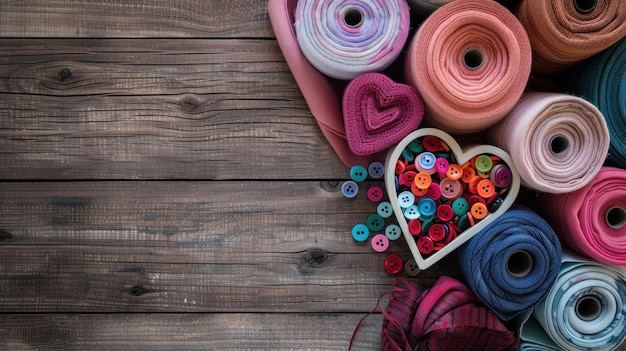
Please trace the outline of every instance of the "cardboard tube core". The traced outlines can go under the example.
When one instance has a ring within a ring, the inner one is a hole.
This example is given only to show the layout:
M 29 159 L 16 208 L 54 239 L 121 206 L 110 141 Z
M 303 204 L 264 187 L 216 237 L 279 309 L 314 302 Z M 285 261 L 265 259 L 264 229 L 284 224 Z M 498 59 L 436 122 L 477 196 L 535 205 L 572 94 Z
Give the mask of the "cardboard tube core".
M 351 7 L 346 10 L 343 16 L 344 23 L 349 27 L 352 28 L 356 28 L 362 25 L 364 20 L 364 15 L 361 10 L 357 8 Z
M 464 53 L 462 58 L 463 63 L 467 69 L 474 70 L 479 68 L 483 65 L 484 59 L 482 51 L 476 48 L 468 48 Z
M 626 225 L 626 209 L 620 206 L 616 206 L 609 208 L 605 215 L 605 220 L 608 226 L 613 229 L 620 229 Z
M 506 269 L 508 274 L 515 278 L 523 278 L 529 275 L 533 269 L 534 261 L 531 255 L 527 251 L 523 250 L 517 250 L 512 253 L 507 257 L 506 262 Z
M 597 4 L 597 0 L 574 0 L 574 6 L 577 12 L 581 13 L 582 14 L 587 14 L 591 12 L 595 9 Z
M 579 318 L 584 321 L 591 321 L 597 318 L 601 314 L 602 306 L 601 301 L 595 296 L 587 295 L 582 297 L 576 302 L 575 311 Z
M 550 146 L 551 150 L 554 154 L 559 155 L 565 153 L 569 148 L 570 147 L 568 139 L 562 136 L 555 136 L 550 142 Z

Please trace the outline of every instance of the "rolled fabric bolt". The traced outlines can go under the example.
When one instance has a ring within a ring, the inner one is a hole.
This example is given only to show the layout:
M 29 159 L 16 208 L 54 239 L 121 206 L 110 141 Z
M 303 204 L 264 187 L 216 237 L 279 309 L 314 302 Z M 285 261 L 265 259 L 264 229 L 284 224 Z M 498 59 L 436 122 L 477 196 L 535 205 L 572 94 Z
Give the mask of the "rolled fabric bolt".
M 506 116 L 516 103 L 523 92 L 529 76 L 531 65 L 531 52 L 530 43 L 522 26 L 512 13 L 503 6 L 491 0 L 473 0 L 471 1 L 454 1 L 441 7 L 426 19 L 410 42 L 405 60 L 405 77 L 407 82 L 418 90 L 424 100 L 426 118 L 431 124 L 448 132 L 461 134 L 480 131 L 489 128 Z
M 399 142 L 407 135 L 416 129 L 422 121 L 423 113 L 423 103 L 421 97 L 413 87 L 395 82 L 383 74 L 379 73 L 365 73 L 352 80 L 345 88 L 343 96 L 343 116 L 348 144 L 354 153 L 360 155 L 367 155 L 383 151 Z
M 553 342 L 565 350 L 572 351 L 594 350 L 601 351 L 616 350 L 626 339 L 626 283 L 625 278 L 626 270 L 589 260 L 566 253 L 563 257 L 563 261 L 558 277 L 544 300 L 535 307 L 533 315 Z
M 564 244 L 577 252 L 600 262 L 615 265 L 626 266 L 626 170 L 610 167 L 603 167 L 588 185 L 576 191 L 559 195 L 551 194 L 541 194 L 538 209 L 552 226 Z
M 367 72 L 379 72 L 388 67 L 399 55 L 406 41 L 410 25 L 409 8 L 405 0 L 311 0 L 307 1 L 298 1 L 295 14 L 295 29 L 298 43 L 303 53 L 314 67 L 326 75 L 335 79 L 349 80 Z
M 532 45 L 533 55 L 533 72 L 540 74 L 556 74 L 573 67 L 590 57 L 603 51 L 615 43 L 626 35 L 626 7 L 623 1 L 603 0 L 522 0 L 517 11 L 517 16 L 527 32 Z
M 606 50 L 586 61 L 570 72 L 564 81 L 563 88 L 567 91 L 582 97 L 596 106 L 602 113 L 606 121 L 610 136 L 609 160 L 617 166 L 626 169 L 626 69 L 626 36 L 617 43 Z
M 518 206 L 514 206 L 498 218 L 498 220 L 490 223 L 459 250 L 459 259 L 462 272 L 471 290 L 502 320 L 508 321 L 531 309 L 547 294 L 559 271 L 562 251 L 557 236 L 547 222 L 529 208 Z
M 427 351 L 464 351 L 469 350 L 500 351 L 517 350 L 519 343 L 518 333 L 510 330 L 485 306 L 477 298 L 464 284 L 453 278 L 441 276 L 430 289 L 424 289 L 414 282 L 399 278 L 394 279 L 392 295 L 384 315 L 382 335 L 382 350 L 387 351 Z
M 581 98 L 564 94 L 532 92 L 524 94 L 511 113 L 490 131 L 490 138 L 493 144 L 507 151 L 511 156 L 520 176 L 522 185 L 535 190 L 550 193 L 564 193 L 577 190 L 589 183 L 599 171 L 606 157 L 609 146 L 609 132 L 601 112 L 593 105 Z

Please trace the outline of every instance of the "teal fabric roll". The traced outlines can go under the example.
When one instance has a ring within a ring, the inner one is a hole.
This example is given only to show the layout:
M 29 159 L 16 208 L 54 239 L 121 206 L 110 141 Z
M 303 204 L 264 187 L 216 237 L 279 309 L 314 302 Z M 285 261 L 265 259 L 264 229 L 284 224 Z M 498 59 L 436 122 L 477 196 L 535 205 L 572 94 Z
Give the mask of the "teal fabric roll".
M 596 106 L 602 113 L 607 123 L 611 141 L 608 160 L 621 168 L 626 168 L 626 36 L 616 44 L 585 62 L 571 72 L 564 81 L 564 89 L 569 92 L 582 97 Z

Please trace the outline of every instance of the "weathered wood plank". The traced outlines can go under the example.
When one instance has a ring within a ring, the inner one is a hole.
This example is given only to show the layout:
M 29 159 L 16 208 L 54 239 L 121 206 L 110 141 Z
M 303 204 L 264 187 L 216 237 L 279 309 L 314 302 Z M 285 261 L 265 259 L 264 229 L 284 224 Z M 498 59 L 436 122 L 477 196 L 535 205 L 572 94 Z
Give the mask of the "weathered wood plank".
M 84 1 L 50 0 L 44 2 L 31 0 L 0 1 L 0 37 L 50 37 L 83 38 L 193 37 L 214 38 L 248 38 L 269 37 L 273 36 L 267 13 L 267 1 L 259 0 L 231 0 L 227 1 L 211 0 L 180 0 L 176 2 L 148 0 L 94 0 Z
M 383 271 L 384 254 L 374 252 L 368 244 L 356 244 L 349 235 L 353 225 L 364 221 L 376 208 L 364 195 L 345 200 L 336 184 L 309 181 L 291 182 L 220 182 L 146 182 L 0 183 L 0 312 L 345 312 L 365 312 L 372 309 L 380 295 L 391 288 L 391 277 Z M 440 274 L 459 275 L 456 262 L 451 258 L 424 272 L 419 278 L 421 283 L 431 286 Z M 403 241 L 397 241 L 389 248 L 406 259 L 410 256 Z
M 161 350 L 347 350 L 352 333 L 363 314 L 230 314 L 107 314 L 51 315 L 47 314 L 11 315 L 2 315 L 0 319 L 0 349 L 17 350 Z M 379 350 L 382 316 L 375 314 L 366 319 L 359 329 L 354 341 L 353 350 Z
M 329 179 L 345 177 L 347 172 L 322 134 L 302 97 L 275 41 L 269 40 L 155 40 L 0 40 L 0 124 L 0 179 L 242 179 Z

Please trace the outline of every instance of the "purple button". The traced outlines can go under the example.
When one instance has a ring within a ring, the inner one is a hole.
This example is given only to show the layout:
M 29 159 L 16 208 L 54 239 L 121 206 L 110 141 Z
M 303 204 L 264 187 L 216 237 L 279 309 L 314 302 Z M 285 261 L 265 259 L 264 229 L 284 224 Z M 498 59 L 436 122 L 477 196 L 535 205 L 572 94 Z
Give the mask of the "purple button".
M 510 169 L 506 165 L 502 164 L 497 164 L 499 165 L 494 166 L 490 173 L 490 178 L 493 183 L 498 187 L 505 187 L 511 184 L 512 178 L 512 173 Z

